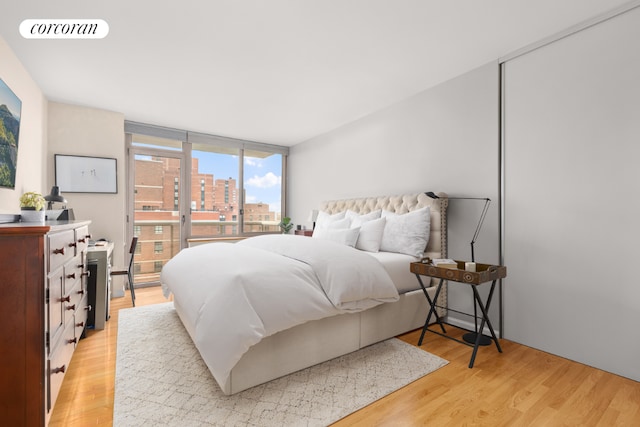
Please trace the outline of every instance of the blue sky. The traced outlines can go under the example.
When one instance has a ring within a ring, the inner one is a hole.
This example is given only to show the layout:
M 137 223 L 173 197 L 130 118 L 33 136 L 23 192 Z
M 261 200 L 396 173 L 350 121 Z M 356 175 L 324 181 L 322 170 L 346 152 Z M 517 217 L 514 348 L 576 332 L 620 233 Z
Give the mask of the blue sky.
M 0 79 L 0 105 L 5 104 L 11 113 L 20 121 L 21 109 L 21 102 L 14 93 L 13 93 L 2 79 Z

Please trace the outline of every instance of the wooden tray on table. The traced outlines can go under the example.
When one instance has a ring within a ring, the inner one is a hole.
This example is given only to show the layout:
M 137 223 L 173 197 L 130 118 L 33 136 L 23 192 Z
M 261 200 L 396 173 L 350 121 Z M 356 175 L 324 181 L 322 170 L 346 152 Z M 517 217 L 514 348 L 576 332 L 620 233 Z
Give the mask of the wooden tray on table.
M 505 266 L 501 266 L 486 264 L 476 263 L 476 272 L 468 271 L 465 270 L 465 261 L 454 260 L 457 264 L 457 268 L 449 268 L 437 267 L 431 264 L 420 262 L 415 262 L 410 264 L 410 270 L 412 273 L 459 282 L 473 284 L 479 284 L 507 277 L 506 276 L 507 270 Z

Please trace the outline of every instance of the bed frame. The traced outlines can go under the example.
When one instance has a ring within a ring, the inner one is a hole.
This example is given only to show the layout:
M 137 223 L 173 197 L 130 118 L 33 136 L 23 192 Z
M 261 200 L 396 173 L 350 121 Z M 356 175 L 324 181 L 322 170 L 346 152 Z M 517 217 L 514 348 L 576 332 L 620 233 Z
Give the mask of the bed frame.
M 233 369 L 227 382 L 220 387 L 226 395 L 234 394 L 249 388 L 362 348 L 423 326 L 429 307 L 422 290 L 418 289 L 401 295 L 399 301 L 380 305 L 362 312 L 345 314 L 308 322 L 277 333 L 262 340 L 247 351 Z M 424 255 L 433 258 L 447 258 L 447 235 L 446 212 L 448 201 L 446 194 L 438 193 L 441 199 L 433 199 L 422 193 L 396 196 L 327 201 L 320 206 L 321 210 L 333 214 L 349 209 L 361 214 L 381 209 L 403 214 L 429 205 L 431 217 L 430 238 Z M 446 306 L 447 291 L 444 286 L 438 298 L 438 306 Z M 436 279 L 432 279 L 431 286 L 428 290 L 432 298 L 435 293 Z M 182 317 L 180 304 L 174 301 L 177 313 Z M 194 331 L 188 331 L 192 337 Z

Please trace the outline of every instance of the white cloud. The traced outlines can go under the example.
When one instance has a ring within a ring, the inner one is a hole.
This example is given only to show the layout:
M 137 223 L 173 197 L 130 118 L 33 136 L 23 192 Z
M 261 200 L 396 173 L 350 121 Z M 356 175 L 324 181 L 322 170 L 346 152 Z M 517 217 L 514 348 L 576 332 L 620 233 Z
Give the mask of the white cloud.
M 269 171 L 267 174 L 261 177 L 256 175 L 245 182 L 245 186 L 251 186 L 261 188 L 268 188 L 280 185 L 281 177 L 276 175 Z
M 260 167 L 262 167 L 263 166 L 261 162 L 258 159 L 249 157 L 245 157 L 245 164 L 249 166 Z

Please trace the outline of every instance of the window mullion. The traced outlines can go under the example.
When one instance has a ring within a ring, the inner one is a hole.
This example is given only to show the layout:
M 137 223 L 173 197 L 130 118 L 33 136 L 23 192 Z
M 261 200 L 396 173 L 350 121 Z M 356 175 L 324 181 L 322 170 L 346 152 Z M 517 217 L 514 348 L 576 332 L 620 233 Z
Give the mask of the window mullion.
M 239 149 L 239 163 L 238 168 L 239 172 L 238 181 L 238 198 L 239 202 L 238 217 L 238 235 L 244 235 L 244 207 L 245 203 L 244 180 L 244 148 Z

